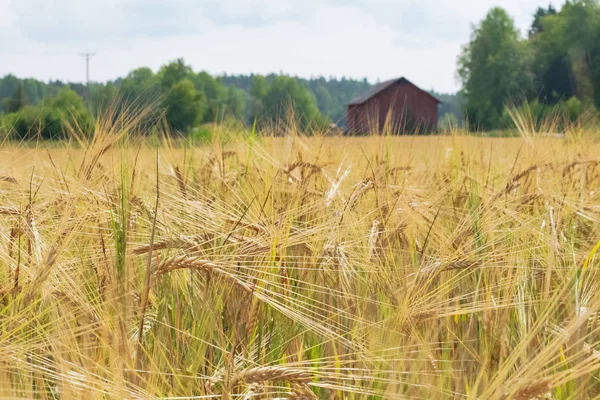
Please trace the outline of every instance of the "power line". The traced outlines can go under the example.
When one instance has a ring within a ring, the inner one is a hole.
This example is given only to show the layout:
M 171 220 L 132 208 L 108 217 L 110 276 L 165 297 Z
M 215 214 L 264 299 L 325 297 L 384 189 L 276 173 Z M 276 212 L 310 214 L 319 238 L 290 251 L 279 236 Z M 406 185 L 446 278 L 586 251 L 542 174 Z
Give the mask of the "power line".
M 90 72 L 89 74 L 90 68 L 90 58 L 96 55 L 96 53 L 91 53 L 87 52 L 89 53 L 81 53 L 78 55 L 85 57 L 86 63 L 86 86 L 89 86 L 89 82 Z
M 81 53 L 78 55 L 85 57 L 86 65 L 86 94 L 87 100 L 89 105 L 91 101 L 90 94 L 89 86 L 90 80 L 90 58 L 96 55 L 96 53 L 91 53 L 87 52 L 85 53 Z

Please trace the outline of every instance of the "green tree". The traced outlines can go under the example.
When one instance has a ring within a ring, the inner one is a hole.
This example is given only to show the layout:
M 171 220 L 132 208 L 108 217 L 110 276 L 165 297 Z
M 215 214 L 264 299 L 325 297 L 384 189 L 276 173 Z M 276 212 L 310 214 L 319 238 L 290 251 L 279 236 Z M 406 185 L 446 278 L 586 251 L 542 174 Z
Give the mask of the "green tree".
M 27 105 L 18 112 L 8 114 L 7 119 L 12 132 L 18 139 L 29 139 L 33 138 L 50 139 L 65 139 L 73 132 L 79 135 L 88 135 L 92 133 L 93 119 L 82 97 L 66 85 L 57 92 L 56 96 L 49 99 L 45 105 Z
M 226 114 L 231 117 L 240 121 L 244 121 L 246 106 L 246 93 L 242 90 L 231 86 L 226 88 L 226 92 L 224 100 L 224 110 Z
M 502 8 L 493 8 L 479 25 L 474 28 L 470 43 L 465 47 L 459 58 L 458 65 L 459 75 L 462 81 L 465 99 L 465 106 L 468 120 L 471 124 L 485 129 L 497 126 L 506 103 L 510 101 L 516 102 L 526 96 L 530 92 L 532 84 L 532 78 L 529 68 L 529 60 L 526 43 L 520 40 L 518 31 L 515 27 L 513 21 Z
M 0 97 L 3 101 L 0 101 L 0 107 L 2 107 L 2 110 L 6 112 L 5 108 L 8 102 L 8 99 L 12 98 L 16 91 L 17 91 L 20 80 L 15 76 L 11 74 L 9 74 L 0 79 Z
M 3 118 L 6 130 L 16 139 L 23 140 L 34 138 L 51 138 L 47 133 L 46 125 L 47 121 L 46 114 L 43 109 L 39 106 L 28 105 L 23 108 L 19 112 L 8 114 Z
M 575 82 L 577 97 L 585 103 L 592 103 L 600 107 L 600 6 L 597 1 L 585 0 L 576 0 L 565 3 L 559 14 L 560 22 L 558 31 L 564 43 L 563 47 L 569 56 L 572 72 Z
M 57 95 L 49 100 L 44 116 L 45 120 L 43 136 L 46 138 L 63 138 L 67 136 L 72 128 L 78 134 L 90 134 L 92 126 L 93 119 L 85 103 L 84 99 L 73 90 L 68 87 L 63 87 L 57 94 Z
M 122 91 L 129 91 L 134 92 L 140 89 L 145 89 L 157 83 L 158 79 L 151 69 L 146 67 L 142 67 L 134 70 L 129 73 L 123 80 L 121 84 Z
M 183 79 L 174 85 L 167 93 L 163 101 L 163 106 L 165 109 L 165 117 L 170 126 L 175 130 L 184 132 L 195 126 L 200 120 L 206 109 L 206 100 L 202 92 L 197 92 L 191 80 L 187 79 Z
M 106 110 L 111 110 L 118 105 L 119 97 L 118 88 L 111 82 L 109 82 L 105 85 L 101 85 L 94 87 L 92 91 L 92 96 L 95 113 L 100 113 Z
M 194 82 L 196 89 L 204 94 L 207 104 L 205 113 L 202 118 L 203 122 L 211 122 L 218 121 L 220 112 L 222 112 L 224 97 L 225 99 L 226 89 L 220 82 L 205 71 L 202 71 L 194 77 Z
M 543 101 L 554 103 L 576 96 L 585 103 L 600 106 L 600 52 L 600 7 L 597 1 L 576 0 L 567 2 L 558 13 L 551 8 L 546 11 L 536 13 L 530 36 L 531 45 L 534 50 L 533 71 L 535 75 L 536 89 Z
M 544 30 L 544 25 L 543 21 L 545 17 L 552 15 L 556 15 L 556 9 L 551 5 L 546 9 L 539 7 L 534 15 L 534 19 L 531 27 L 529 31 L 529 36 L 530 38 L 538 34 Z
M 334 104 L 333 99 L 326 86 L 322 84 L 318 84 L 314 90 L 314 94 L 316 99 L 318 108 L 321 113 L 325 115 L 331 115 L 334 111 Z
M 576 92 L 575 83 L 570 60 L 563 38 L 563 28 L 562 17 L 550 11 L 543 13 L 537 12 L 531 31 L 535 32 L 530 38 L 530 45 L 533 51 L 532 70 L 534 74 L 535 93 L 546 103 L 554 103 L 574 96 Z
M 7 113 L 12 113 L 17 112 L 24 108 L 27 104 L 26 100 L 25 95 L 24 85 L 22 81 L 18 81 L 17 88 L 15 92 L 12 97 L 6 100 L 6 104 L 4 108 Z
M 260 75 L 251 77 L 250 98 L 251 96 L 250 105 L 250 115 L 251 123 L 262 118 L 264 113 L 264 109 L 263 102 L 266 96 L 268 89 L 268 85 L 267 81 L 265 77 Z
M 158 75 L 159 80 L 164 90 L 168 90 L 173 87 L 178 83 L 183 80 L 188 78 L 193 79 L 193 72 L 190 66 L 186 65 L 183 58 L 178 58 L 178 59 L 162 67 L 159 72 Z
M 272 82 L 263 100 L 264 111 L 268 120 L 275 122 L 279 120 L 293 116 L 303 129 L 313 122 L 317 122 L 317 118 L 319 114 L 315 98 L 304 86 L 300 84 L 293 78 L 286 76 L 278 76 Z M 289 111 L 294 115 L 288 115 Z
M 39 104 L 46 97 L 54 95 L 45 83 L 31 78 L 27 78 L 22 80 L 24 88 L 24 95 L 26 100 L 28 104 Z
M 150 68 L 142 67 L 132 71 L 124 78 L 120 84 L 120 89 L 122 100 L 129 103 L 136 102 L 144 104 L 152 103 L 156 101 L 162 91 L 162 87 L 160 86 L 158 77 Z

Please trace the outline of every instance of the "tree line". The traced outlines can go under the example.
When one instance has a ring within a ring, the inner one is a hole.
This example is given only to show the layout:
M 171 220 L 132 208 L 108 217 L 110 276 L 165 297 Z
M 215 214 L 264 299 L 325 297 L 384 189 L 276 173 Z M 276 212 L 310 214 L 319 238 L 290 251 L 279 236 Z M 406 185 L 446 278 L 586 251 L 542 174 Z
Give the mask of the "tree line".
M 465 117 L 471 127 L 484 130 L 510 128 L 513 123 L 508 105 L 525 113 L 533 122 L 539 124 L 552 115 L 564 116 L 565 121 L 573 121 L 585 113 L 596 117 L 600 102 L 600 6 L 597 0 L 573 0 L 567 2 L 558 10 L 551 5 L 537 9 L 526 37 L 522 37 L 513 20 L 501 7 L 491 9 L 485 19 L 473 28 L 471 40 L 464 48 L 458 60 L 458 74 L 463 86 L 460 95 L 464 98 Z
M 19 79 L 10 74 L 0 79 L 0 126 L 19 138 L 60 138 L 66 135 L 68 126 L 77 126 L 80 130 L 90 129 L 94 114 L 101 114 L 105 108 L 120 109 L 129 104 L 149 104 L 163 114 L 171 129 L 178 132 L 187 133 L 204 124 L 227 121 L 237 121 L 251 126 L 255 122 L 265 124 L 293 115 L 301 127 L 326 127 L 333 123 L 345 128 L 347 104 L 351 99 L 369 89 L 373 85 L 365 79 L 329 78 L 322 77 L 307 79 L 279 74 L 259 75 L 224 75 L 215 77 L 203 71 L 196 72 L 181 58 L 165 65 L 155 72 L 149 68 L 137 68 L 124 77 L 105 83 L 91 83 L 89 88 L 82 84 L 64 83 L 59 81 L 43 82 L 33 79 Z M 440 108 L 440 114 L 455 113 L 454 119 L 461 119 L 461 108 L 456 95 L 431 92 L 446 102 Z

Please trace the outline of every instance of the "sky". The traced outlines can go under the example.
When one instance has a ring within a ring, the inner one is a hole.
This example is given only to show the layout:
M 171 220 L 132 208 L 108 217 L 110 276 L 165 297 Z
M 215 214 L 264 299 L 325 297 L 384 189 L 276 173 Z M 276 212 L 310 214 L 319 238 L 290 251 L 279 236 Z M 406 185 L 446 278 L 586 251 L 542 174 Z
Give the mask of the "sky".
M 156 71 L 165 63 L 181 57 L 196 70 L 205 70 L 213 74 L 283 73 L 305 77 L 326 76 L 366 78 L 373 82 L 404 76 L 423 88 L 452 93 L 460 88 L 456 75 L 456 60 L 464 44 L 468 43 L 473 25 L 482 20 L 490 8 L 501 4 L 513 18 L 517 26 L 525 33 L 538 6 L 548 6 L 549 0 L 104 0 L 0 0 L 0 75 L 11 73 L 20 77 L 32 77 L 43 80 L 58 79 L 79 82 L 85 81 L 85 60 L 79 53 L 94 52 L 90 65 L 91 80 L 104 81 L 123 76 L 137 67 L 146 66 Z

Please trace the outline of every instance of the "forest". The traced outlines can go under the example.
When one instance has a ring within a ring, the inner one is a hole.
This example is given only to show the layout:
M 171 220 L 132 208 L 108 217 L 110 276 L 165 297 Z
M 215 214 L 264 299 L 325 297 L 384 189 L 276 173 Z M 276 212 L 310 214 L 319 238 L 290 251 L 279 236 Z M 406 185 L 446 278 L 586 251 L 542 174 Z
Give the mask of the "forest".
M 473 28 L 471 40 L 464 48 L 458 60 L 458 74 L 461 82 L 464 101 L 463 110 L 471 128 L 477 130 L 505 129 L 513 125 L 512 110 L 520 111 L 538 125 L 549 117 L 563 116 L 569 121 L 576 121 L 583 113 L 596 118 L 596 110 L 600 105 L 600 6 L 597 0 L 574 0 L 567 2 L 558 10 L 551 5 L 537 10 L 526 36 L 523 39 L 513 20 L 502 8 L 493 8 L 482 22 Z

